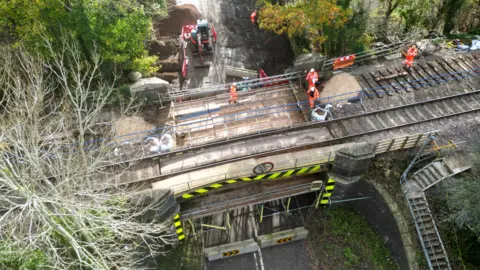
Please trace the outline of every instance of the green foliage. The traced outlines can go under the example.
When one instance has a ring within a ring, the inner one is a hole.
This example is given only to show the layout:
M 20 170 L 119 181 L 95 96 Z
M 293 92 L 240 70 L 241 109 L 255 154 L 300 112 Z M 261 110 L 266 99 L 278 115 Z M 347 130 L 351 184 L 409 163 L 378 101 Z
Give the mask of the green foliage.
M 333 56 L 346 55 L 344 54 L 361 52 L 366 50 L 371 42 L 371 38 L 366 33 L 369 16 L 369 13 L 366 7 L 365 1 L 357 1 L 356 6 L 350 9 L 354 12 L 352 12 L 344 26 L 344 27 L 337 29 L 330 27 L 325 27 L 325 34 L 328 38 L 324 45 L 326 54 Z M 351 5 L 352 0 L 339 0 L 338 3 L 344 11 L 349 10 Z
M 442 10 L 442 13 L 444 17 L 445 23 L 443 30 L 444 34 L 448 34 L 454 29 L 456 22 L 457 17 L 456 16 L 459 11 L 466 1 L 464 0 L 445 0 L 444 3 Z
M 480 200 L 480 182 L 480 176 L 477 174 L 471 174 L 451 181 L 447 188 L 447 203 L 451 211 L 449 219 L 453 221 L 457 226 L 458 228 L 463 229 L 467 228 L 471 230 L 476 234 L 480 236 L 480 204 L 478 203 Z
M 47 269 L 51 269 L 48 263 L 47 258 L 43 252 L 39 250 L 32 250 L 25 247 L 19 247 L 12 244 L 4 241 L 0 241 L 0 269 L 10 270 L 26 270 Z
M 151 66 L 156 62 L 156 57 L 149 57 L 145 48 L 145 43 L 149 38 L 152 25 L 150 14 L 164 14 L 166 10 L 164 0 L 151 0 L 140 3 L 147 4 L 145 8 L 136 0 L 116 0 L 112 1 L 90 0 L 75 1 L 65 0 L 54 1 L 46 0 L 36 0 L 32 6 L 31 0 L 13 0 L 6 3 L 0 3 L 0 31 L 4 31 L 18 42 L 23 42 L 32 51 L 39 52 L 48 57 L 48 51 L 45 47 L 45 39 L 51 42 L 54 47 L 54 51 L 60 49 L 61 41 L 57 38 L 64 33 L 73 34 L 79 41 L 82 51 L 88 60 L 90 57 L 90 53 L 97 48 L 103 60 L 110 61 L 126 70 L 137 70 L 143 73 L 150 74 L 157 70 Z
M 316 257 L 314 261 L 320 261 L 322 266 L 315 269 L 398 269 L 389 251 L 385 246 L 383 240 L 368 224 L 361 216 L 352 210 L 342 209 L 335 209 L 329 211 L 328 215 L 317 213 L 314 220 L 309 222 L 307 243 L 309 250 Z
M 323 33 L 326 26 L 336 29 L 343 27 L 351 11 L 348 9 L 343 9 L 336 4 L 336 0 L 301 0 L 291 4 L 283 6 L 277 4 L 273 5 L 266 2 L 259 15 L 259 24 L 260 28 L 274 32 L 277 34 L 286 34 L 290 37 L 297 36 L 304 36 L 307 38 L 314 49 L 320 49 L 321 45 L 329 38 Z

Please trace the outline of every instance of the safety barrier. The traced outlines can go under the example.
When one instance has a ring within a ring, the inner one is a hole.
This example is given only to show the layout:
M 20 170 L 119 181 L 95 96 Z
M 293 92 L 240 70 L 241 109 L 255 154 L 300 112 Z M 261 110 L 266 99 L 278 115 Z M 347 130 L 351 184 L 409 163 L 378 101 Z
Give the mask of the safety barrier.
M 335 180 L 329 178 L 325 186 L 325 190 L 320 200 L 320 204 L 323 206 L 325 206 L 329 204 L 331 195 L 332 195 L 335 185 Z
M 185 235 L 182 226 L 182 222 L 179 214 L 176 214 L 173 221 L 178 240 L 181 241 L 185 238 Z
M 259 247 L 257 243 L 253 239 L 249 239 L 244 241 L 221 245 L 208 248 L 205 248 L 204 253 L 207 258 L 210 261 L 230 257 L 257 251 Z
M 308 236 L 308 231 L 303 227 L 299 227 L 294 229 L 284 231 L 276 232 L 271 234 L 265 235 L 259 235 L 257 239 L 260 247 L 263 248 L 287 243 L 304 239 Z
M 335 70 L 347 67 L 348 66 L 350 66 L 354 64 L 356 57 L 355 55 L 349 55 L 351 56 L 342 57 L 334 60 L 333 66 L 333 70 Z

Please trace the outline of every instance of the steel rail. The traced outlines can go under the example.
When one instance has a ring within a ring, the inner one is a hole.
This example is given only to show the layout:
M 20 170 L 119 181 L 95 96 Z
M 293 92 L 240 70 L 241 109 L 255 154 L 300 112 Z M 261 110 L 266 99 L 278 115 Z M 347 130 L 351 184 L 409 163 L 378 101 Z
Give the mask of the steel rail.
M 390 111 L 402 109 L 414 106 L 448 99 L 478 93 L 480 93 L 480 89 L 472 92 L 458 94 L 424 101 L 417 102 L 381 110 L 371 111 L 365 113 L 342 117 L 320 122 L 306 122 L 295 125 L 295 126 L 272 130 L 259 133 L 238 136 L 230 139 L 216 140 L 216 141 L 187 148 L 175 150 L 146 157 L 147 158 L 166 158 L 191 153 L 196 151 L 219 146 L 226 144 L 234 143 L 258 138 L 262 137 L 288 133 L 289 132 L 297 131 L 327 126 L 330 124 L 352 119 L 373 115 Z M 138 161 L 138 159 L 131 159 L 115 163 L 112 164 L 112 165 Z
M 194 167 L 171 173 L 165 174 L 149 179 L 145 179 L 137 181 L 124 183 L 123 185 L 135 184 L 141 182 L 143 183 L 147 181 L 151 182 L 160 180 L 182 174 L 234 162 L 252 158 L 256 158 L 290 152 L 298 150 L 308 149 L 340 143 L 354 138 L 394 129 L 397 129 L 423 123 L 442 119 L 480 111 L 480 108 L 477 108 L 430 118 L 379 129 L 370 130 L 347 135 L 320 142 L 311 143 L 306 145 L 294 146 L 281 149 L 272 150 L 228 159 L 212 163 Z M 399 110 L 420 105 L 437 102 L 475 94 L 480 94 L 480 90 L 458 94 L 414 103 L 386 109 L 340 118 L 319 123 L 315 123 L 315 125 L 325 125 L 329 123 L 337 122 L 377 114 L 379 114 L 390 111 Z M 302 126 L 301 128 L 313 127 L 312 125 Z M 282 130 L 274 132 L 281 133 L 286 131 Z M 265 137 L 265 134 L 260 135 Z

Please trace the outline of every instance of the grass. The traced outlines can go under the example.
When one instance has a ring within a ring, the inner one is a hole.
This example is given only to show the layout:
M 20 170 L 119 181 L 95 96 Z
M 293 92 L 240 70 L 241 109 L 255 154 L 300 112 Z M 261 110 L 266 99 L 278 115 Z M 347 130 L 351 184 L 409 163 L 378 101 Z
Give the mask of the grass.
M 330 211 L 327 217 L 323 216 L 324 212 L 318 213 L 309 227 L 309 235 L 307 239 L 309 257 L 314 257 L 310 260 L 314 265 L 310 268 L 317 269 L 396 269 L 398 268 L 389 251 L 382 240 L 360 215 L 350 210 L 340 208 Z
M 169 270 L 173 269 L 184 270 L 204 270 L 203 262 L 204 258 L 202 252 L 201 244 L 199 242 L 192 239 L 186 240 L 179 245 L 171 250 L 164 256 L 158 259 L 159 262 L 156 269 L 159 270 Z

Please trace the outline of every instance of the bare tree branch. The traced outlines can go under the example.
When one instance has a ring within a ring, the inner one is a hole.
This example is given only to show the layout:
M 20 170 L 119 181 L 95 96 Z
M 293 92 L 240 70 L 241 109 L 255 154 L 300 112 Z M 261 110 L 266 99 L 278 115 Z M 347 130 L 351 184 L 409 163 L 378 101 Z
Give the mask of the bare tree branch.
M 0 103 L 0 152 L 2 156 L 0 160 L 0 240 L 5 240 L 19 245 L 41 250 L 47 255 L 50 266 L 56 269 L 80 268 L 101 269 L 141 269 L 144 257 L 154 257 L 164 252 L 164 246 L 170 244 L 171 238 L 169 226 L 150 216 L 152 211 L 158 211 L 162 208 L 154 201 L 143 205 L 136 204 L 131 190 L 116 189 L 113 179 L 125 169 L 105 172 L 101 165 L 108 164 L 111 148 L 105 147 L 113 134 L 110 130 L 102 133 L 106 140 L 100 140 L 95 147 L 85 148 L 88 135 L 99 127 L 99 120 L 104 113 L 115 85 L 103 80 L 100 71 L 101 59 L 94 51 L 89 62 L 82 59 L 81 53 L 71 37 L 62 36 L 63 48 L 59 51 L 54 51 L 45 38 L 46 45 L 50 49 L 51 59 L 42 59 L 28 53 L 22 48 L 0 48 L 0 86 L 3 93 Z M 121 116 L 126 113 L 131 104 L 124 104 L 125 109 L 117 113 Z M 99 179 L 99 174 L 106 177 Z

